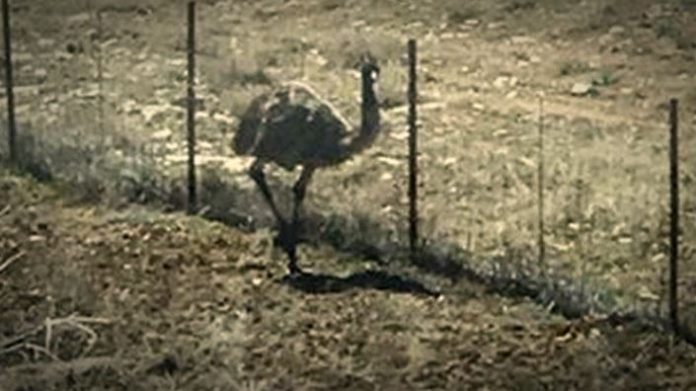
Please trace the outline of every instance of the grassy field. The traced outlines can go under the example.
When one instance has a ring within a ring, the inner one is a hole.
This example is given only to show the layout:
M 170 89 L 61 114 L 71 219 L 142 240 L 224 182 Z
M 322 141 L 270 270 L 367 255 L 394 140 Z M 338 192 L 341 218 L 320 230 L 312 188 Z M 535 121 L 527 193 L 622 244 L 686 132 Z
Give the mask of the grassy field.
M 379 240 L 405 244 L 406 178 L 405 42 L 410 36 L 419 40 L 421 198 L 423 231 L 428 243 L 451 242 L 465 249 L 482 268 L 507 275 L 567 282 L 570 291 L 613 308 L 640 309 L 662 315 L 665 310 L 667 235 L 667 103 L 672 96 L 681 99 L 682 151 L 682 306 L 687 324 L 696 324 L 696 268 L 694 163 L 696 112 L 696 30 L 696 10 L 692 1 L 647 1 L 609 0 L 598 2 L 507 0 L 492 4 L 482 1 L 341 2 L 332 0 L 286 1 L 269 0 L 252 2 L 208 1 L 199 2 L 198 122 L 201 183 L 205 209 L 234 222 L 253 220 L 247 226 L 267 227 L 269 218 L 245 172 L 248 160 L 234 156 L 228 146 L 242 111 L 252 98 L 279 81 L 302 78 L 357 123 L 359 87 L 353 65 L 365 49 L 373 53 L 382 63 L 381 91 L 385 129 L 374 147 L 344 165 L 318 173 L 308 196 L 310 209 L 331 215 L 366 218 L 382 226 Z M 127 202 L 157 202 L 176 207 L 183 206 L 185 59 L 184 1 L 91 1 L 14 2 L 13 27 L 21 144 L 26 168 L 40 177 L 52 176 L 78 190 L 80 200 L 122 207 Z M 545 214 L 548 254 L 546 265 L 537 264 L 537 177 L 540 100 L 545 128 Z M 273 171 L 274 186 L 284 188 L 293 179 L 290 173 Z M 330 266 L 312 259 L 310 246 L 302 262 L 318 271 Z M 104 65 L 101 87 L 96 75 L 99 52 Z M 101 28 L 88 6 L 103 10 Z M 98 119 L 99 90 L 104 102 L 104 118 Z

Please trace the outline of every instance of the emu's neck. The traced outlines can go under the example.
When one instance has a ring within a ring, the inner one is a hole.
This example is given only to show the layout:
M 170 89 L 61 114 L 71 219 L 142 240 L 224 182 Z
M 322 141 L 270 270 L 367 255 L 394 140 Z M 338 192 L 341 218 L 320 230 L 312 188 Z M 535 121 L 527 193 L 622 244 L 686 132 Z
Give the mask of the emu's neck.
M 367 78 L 370 76 L 363 76 L 362 85 L 361 119 L 360 126 L 357 130 L 357 135 L 351 139 L 346 149 L 347 155 L 352 155 L 360 152 L 374 143 L 380 131 L 380 117 L 378 101 L 374 90 L 372 81 Z

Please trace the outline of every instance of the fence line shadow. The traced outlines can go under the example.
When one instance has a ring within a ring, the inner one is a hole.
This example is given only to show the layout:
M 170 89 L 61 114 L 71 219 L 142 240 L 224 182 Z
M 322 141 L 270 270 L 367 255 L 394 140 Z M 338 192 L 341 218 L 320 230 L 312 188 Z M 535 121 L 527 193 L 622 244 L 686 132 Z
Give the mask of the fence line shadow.
M 337 250 L 359 256 L 380 266 L 389 265 L 401 265 L 415 268 L 425 276 L 443 279 L 453 283 L 465 280 L 480 284 L 490 291 L 510 297 L 525 297 L 569 319 L 575 319 L 592 314 L 604 316 L 614 325 L 634 323 L 665 331 L 670 329 L 664 319 L 656 316 L 651 308 L 644 308 L 638 305 L 627 308 L 597 300 L 596 297 L 611 297 L 611 292 L 575 289 L 576 283 L 572 278 L 548 273 L 543 277 L 532 273 L 503 272 L 504 267 L 497 271 L 476 264 L 475 256 L 456 243 L 445 241 L 437 241 L 423 245 L 414 263 L 410 261 L 407 244 L 388 240 L 387 229 L 383 223 L 359 214 L 348 216 L 331 213 L 321 213 L 319 208 L 305 207 L 305 227 L 300 234 L 301 242 L 312 244 L 326 243 Z M 324 294 L 337 293 L 354 289 L 375 289 L 403 293 L 438 295 L 419 282 L 379 271 L 370 271 L 342 277 L 320 274 L 311 274 L 292 279 L 288 278 L 280 281 L 298 290 L 312 294 Z M 206 217 L 247 230 L 272 227 L 273 223 L 269 213 L 258 205 L 264 205 L 255 189 L 241 189 L 237 184 L 226 182 L 224 192 L 236 195 L 226 209 L 233 212 L 234 218 L 220 208 Z M 680 334 L 689 342 L 696 345 L 693 335 L 694 331 L 685 325 Z M 290 193 L 290 187 L 277 181 L 276 186 L 279 194 Z M 487 266 L 513 261 L 509 259 L 490 259 Z M 361 220 L 361 224 L 352 224 L 357 219 Z
M 279 280 L 281 283 L 308 294 L 326 294 L 339 293 L 355 289 L 371 289 L 396 293 L 412 294 L 430 296 L 435 297 L 440 296 L 438 292 L 427 288 L 421 283 L 411 279 L 382 271 L 369 270 L 353 273 L 343 277 L 320 273 L 305 273 L 293 275 L 288 275 Z

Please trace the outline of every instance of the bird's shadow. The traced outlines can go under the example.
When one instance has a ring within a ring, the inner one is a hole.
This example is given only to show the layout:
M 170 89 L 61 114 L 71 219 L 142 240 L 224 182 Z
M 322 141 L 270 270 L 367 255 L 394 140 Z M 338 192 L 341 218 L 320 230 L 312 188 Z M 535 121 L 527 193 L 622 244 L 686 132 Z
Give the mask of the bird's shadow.
M 429 289 L 422 284 L 414 280 L 382 271 L 374 271 L 370 270 L 349 274 L 348 276 L 342 277 L 318 273 L 309 273 L 305 272 L 298 274 L 293 274 L 287 275 L 280 280 L 281 283 L 303 292 L 311 294 L 327 294 L 344 292 L 353 289 L 372 289 L 397 293 L 406 293 L 430 296 L 436 297 L 440 295 L 438 292 Z

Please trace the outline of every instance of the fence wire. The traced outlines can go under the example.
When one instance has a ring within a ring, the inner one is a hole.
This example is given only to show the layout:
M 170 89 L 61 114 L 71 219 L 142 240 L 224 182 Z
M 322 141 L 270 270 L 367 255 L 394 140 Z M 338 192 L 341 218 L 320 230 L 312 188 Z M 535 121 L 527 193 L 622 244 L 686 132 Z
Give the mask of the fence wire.
M 593 118 L 573 109 L 573 100 L 545 98 L 544 178 L 546 254 L 542 264 L 538 259 L 538 113 L 536 103 L 517 106 L 478 102 L 467 77 L 443 88 L 435 87 L 438 53 L 424 42 L 419 67 L 419 104 L 420 228 L 426 249 L 456 248 L 461 257 L 448 261 L 465 263 L 478 272 L 559 288 L 586 310 L 637 310 L 662 317 L 666 316 L 668 220 L 667 116 L 646 123 L 621 116 Z M 179 2 L 158 8 L 158 12 L 134 3 L 119 7 L 95 1 L 90 9 L 81 4 L 57 7 L 54 23 L 36 23 L 35 15 L 18 9 L 12 16 L 20 162 L 23 168 L 40 178 L 65 180 L 86 199 L 110 202 L 159 202 L 178 209 L 185 205 L 186 151 L 185 114 L 186 88 L 186 8 Z M 375 145 L 342 165 L 319 171 L 308 194 L 306 235 L 365 253 L 408 249 L 407 150 L 405 41 L 376 27 L 368 31 L 362 26 L 338 26 L 334 36 L 295 37 L 294 27 L 277 18 L 273 29 L 263 30 L 272 13 L 260 15 L 257 30 L 233 23 L 241 6 L 229 1 L 199 6 L 196 138 L 201 214 L 249 228 L 271 226 L 272 219 L 246 171 L 251 159 L 233 155 L 229 145 L 241 115 L 252 99 L 281 81 L 299 79 L 311 85 L 356 125 L 360 121 L 359 82 L 354 66 L 365 48 L 379 54 L 382 69 L 383 131 Z M 684 319 L 696 319 L 696 236 L 694 230 L 696 207 L 691 156 L 683 155 L 682 187 L 684 216 L 680 286 Z M 283 209 L 290 207 L 290 187 L 297 174 L 274 168 L 269 173 Z M 507 77 L 487 87 L 513 91 L 516 80 Z M 696 151 L 693 137 L 683 137 L 682 151 Z M 0 128 L 3 156 L 7 156 L 7 128 Z M 538 96 L 524 96 L 519 99 L 535 103 Z M 379 38 L 367 43 L 365 34 Z M 62 39 L 52 38 L 60 28 Z

